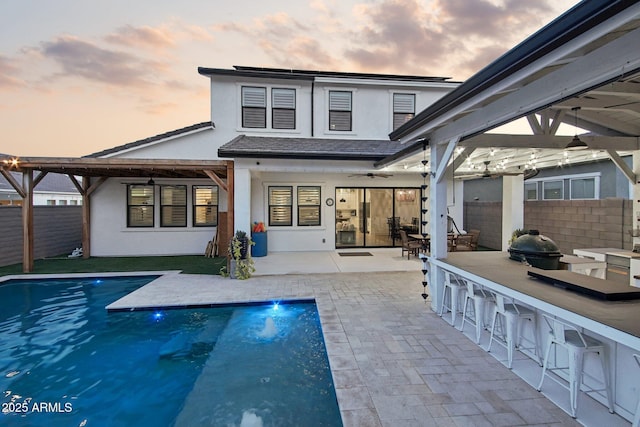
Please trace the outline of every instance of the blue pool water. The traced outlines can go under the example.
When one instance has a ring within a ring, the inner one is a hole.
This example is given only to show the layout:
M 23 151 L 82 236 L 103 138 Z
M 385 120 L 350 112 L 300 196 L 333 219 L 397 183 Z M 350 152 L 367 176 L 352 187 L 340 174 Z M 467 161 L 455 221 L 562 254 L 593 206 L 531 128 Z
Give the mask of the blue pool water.
M 32 281 L 10 281 L 0 285 L 0 387 L 2 407 L 0 426 L 194 426 L 203 425 L 252 427 L 269 426 L 341 426 L 341 421 L 316 307 L 312 302 L 278 305 L 243 305 L 207 308 L 107 313 L 104 307 L 154 278 L 141 277 Z

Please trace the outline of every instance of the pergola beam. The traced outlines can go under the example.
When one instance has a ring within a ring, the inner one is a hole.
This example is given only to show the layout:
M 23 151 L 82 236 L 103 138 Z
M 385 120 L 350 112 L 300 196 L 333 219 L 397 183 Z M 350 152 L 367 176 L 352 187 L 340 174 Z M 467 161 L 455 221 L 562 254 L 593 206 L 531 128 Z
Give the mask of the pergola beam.
M 633 171 L 622 158 L 622 157 L 617 154 L 614 150 L 607 150 L 607 152 L 613 162 L 631 183 L 635 185 L 637 183 L 637 179 L 636 175 Z
M 6 170 L 2 168 L 0 168 L 0 173 L 9 183 L 20 196 L 22 199 L 26 198 L 26 193 L 24 189 L 14 178 L 9 171 Z
M 521 135 L 503 134 L 485 133 L 472 138 L 460 141 L 458 145 L 464 147 L 489 148 L 512 148 L 527 149 L 531 148 L 544 149 L 564 149 L 574 136 L 529 135 Z M 588 145 L 589 149 L 598 150 L 608 150 L 615 146 L 615 151 L 634 151 L 640 149 L 640 140 L 636 137 L 618 137 L 610 136 L 580 135 L 580 139 Z
M 228 188 L 227 185 L 214 171 L 210 170 L 204 170 L 203 172 L 211 179 L 221 188 L 226 192 L 228 192 Z

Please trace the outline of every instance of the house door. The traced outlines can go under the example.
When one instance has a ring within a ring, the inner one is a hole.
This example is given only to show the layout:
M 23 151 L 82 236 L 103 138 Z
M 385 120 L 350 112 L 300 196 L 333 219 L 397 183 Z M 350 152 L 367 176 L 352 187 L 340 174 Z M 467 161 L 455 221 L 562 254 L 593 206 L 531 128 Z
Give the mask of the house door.
M 389 218 L 393 218 L 393 196 L 394 190 L 385 188 L 381 189 L 377 188 L 368 188 L 365 192 L 365 202 L 360 210 L 362 213 L 361 224 L 364 231 L 364 242 L 363 246 L 370 247 L 393 246 L 393 236 L 389 224 Z

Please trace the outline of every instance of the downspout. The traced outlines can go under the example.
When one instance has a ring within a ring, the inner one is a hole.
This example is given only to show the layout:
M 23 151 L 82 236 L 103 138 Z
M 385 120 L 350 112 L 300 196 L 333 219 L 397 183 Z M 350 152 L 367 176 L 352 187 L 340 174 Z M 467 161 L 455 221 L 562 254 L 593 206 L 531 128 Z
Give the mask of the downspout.
M 315 79 L 312 80 L 311 89 L 311 136 L 313 139 L 314 135 L 314 91 Z

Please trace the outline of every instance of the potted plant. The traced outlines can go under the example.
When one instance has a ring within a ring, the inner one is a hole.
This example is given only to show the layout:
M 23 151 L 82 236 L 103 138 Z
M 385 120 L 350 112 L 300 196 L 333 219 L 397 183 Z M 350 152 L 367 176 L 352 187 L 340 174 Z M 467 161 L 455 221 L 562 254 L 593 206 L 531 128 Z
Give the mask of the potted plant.
M 529 230 L 525 229 L 521 229 L 517 228 L 519 229 L 515 229 L 512 233 L 511 239 L 507 242 L 510 246 L 517 238 L 521 236 L 529 233 Z
M 230 260 L 228 272 L 226 267 L 222 267 L 221 273 L 224 277 L 228 275 L 232 278 L 236 278 L 242 280 L 250 278 L 253 272 L 255 272 L 254 262 L 251 256 L 249 249 L 254 243 L 245 231 L 237 230 L 235 234 L 229 241 L 228 254 Z

